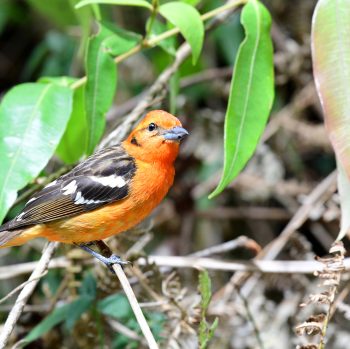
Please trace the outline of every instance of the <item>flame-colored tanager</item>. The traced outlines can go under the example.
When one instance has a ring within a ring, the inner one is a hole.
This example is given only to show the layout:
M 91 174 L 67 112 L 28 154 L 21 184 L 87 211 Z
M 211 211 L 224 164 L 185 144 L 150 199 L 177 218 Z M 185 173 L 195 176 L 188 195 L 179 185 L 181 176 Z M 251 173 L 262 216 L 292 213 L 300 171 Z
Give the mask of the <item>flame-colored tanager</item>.
M 0 247 L 6 247 L 20 245 L 34 238 L 44 237 L 51 241 L 56 241 L 73 244 L 77 244 L 107 264 L 122 263 L 118 256 L 111 260 L 100 256 L 85 244 L 97 240 L 101 240 L 129 229 L 139 223 L 157 206 L 167 193 L 173 182 L 175 172 L 173 164 L 178 154 L 180 141 L 188 134 L 176 117 L 164 111 L 156 110 L 148 113 L 145 117 L 122 143 L 104 149 L 95 153 L 70 171 L 47 185 L 27 202 L 22 212 L 13 219 L 0 227 Z

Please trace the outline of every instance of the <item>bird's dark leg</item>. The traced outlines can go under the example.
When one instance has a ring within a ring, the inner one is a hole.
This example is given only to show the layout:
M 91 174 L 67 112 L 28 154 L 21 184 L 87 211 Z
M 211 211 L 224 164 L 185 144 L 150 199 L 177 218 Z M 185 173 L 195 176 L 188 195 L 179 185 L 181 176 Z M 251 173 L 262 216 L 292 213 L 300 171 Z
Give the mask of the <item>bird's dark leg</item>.
M 109 270 L 113 273 L 115 273 L 113 269 L 113 264 L 118 264 L 122 266 L 127 265 L 132 263 L 128 261 L 123 261 L 119 256 L 112 254 L 112 253 L 108 246 L 102 241 L 98 240 L 99 241 L 95 241 L 84 244 L 77 244 L 75 245 L 79 247 L 106 265 Z M 95 246 L 99 249 L 101 253 L 99 253 L 90 248 L 91 244 Z M 108 256 L 110 257 L 105 257 Z

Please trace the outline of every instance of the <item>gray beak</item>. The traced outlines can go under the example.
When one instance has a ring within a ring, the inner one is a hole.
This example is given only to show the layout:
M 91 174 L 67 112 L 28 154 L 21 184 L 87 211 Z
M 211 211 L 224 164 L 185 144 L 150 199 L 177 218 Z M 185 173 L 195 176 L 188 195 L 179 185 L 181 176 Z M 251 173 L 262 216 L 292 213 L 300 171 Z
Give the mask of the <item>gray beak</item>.
M 181 141 L 183 138 L 189 134 L 187 130 L 181 127 L 177 127 L 179 126 L 172 128 L 172 129 L 165 132 L 164 135 L 163 135 L 166 140 Z

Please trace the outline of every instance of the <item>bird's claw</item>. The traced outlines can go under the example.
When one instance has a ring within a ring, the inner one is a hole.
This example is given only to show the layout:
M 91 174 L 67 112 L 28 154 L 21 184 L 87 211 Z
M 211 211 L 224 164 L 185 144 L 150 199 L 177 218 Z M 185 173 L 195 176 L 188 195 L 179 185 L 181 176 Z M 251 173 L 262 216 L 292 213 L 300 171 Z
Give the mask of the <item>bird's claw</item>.
M 118 256 L 113 254 L 108 258 L 106 258 L 105 263 L 108 268 L 111 272 L 115 274 L 115 272 L 113 268 L 113 265 L 116 264 L 120 265 L 122 268 L 127 265 L 129 265 L 133 266 L 133 263 L 129 261 L 125 261 L 123 260 Z

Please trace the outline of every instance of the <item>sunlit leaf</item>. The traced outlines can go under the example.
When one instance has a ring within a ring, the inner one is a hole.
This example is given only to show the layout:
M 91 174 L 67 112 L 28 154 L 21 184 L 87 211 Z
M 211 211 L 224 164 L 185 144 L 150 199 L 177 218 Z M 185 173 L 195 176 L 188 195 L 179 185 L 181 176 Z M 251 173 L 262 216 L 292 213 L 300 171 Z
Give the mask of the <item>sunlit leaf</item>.
M 266 124 L 272 106 L 274 95 L 273 50 L 270 34 L 271 18 L 265 7 L 259 1 L 251 0 L 244 6 L 241 16 L 241 21 L 245 31 L 245 38 L 240 47 L 235 62 L 227 110 L 226 111 L 224 137 L 224 167 L 221 180 L 214 192 L 210 194 L 210 198 L 219 194 L 241 171 L 253 154 Z
M 193 64 L 197 62 L 202 49 L 204 36 L 204 26 L 199 13 L 195 8 L 185 3 L 181 2 L 169 2 L 164 4 L 159 7 L 159 13 L 170 22 L 179 28 L 179 30 L 191 47 L 192 51 L 192 58 Z
M 53 154 L 65 130 L 72 108 L 72 92 L 70 88 L 51 84 L 28 83 L 16 86 L 5 95 L 0 106 L 0 156 L 1 160 L 0 173 L 0 221 L 2 221 L 6 213 L 17 197 L 17 191 L 23 187 L 39 174 Z
M 133 6 L 144 7 L 149 9 L 151 10 L 152 9 L 152 5 L 148 2 L 144 0 L 84 0 L 79 2 L 76 6 L 76 8 L 80 8 L 87 5 L 94 4 L 107 4 L 114 5 Z

